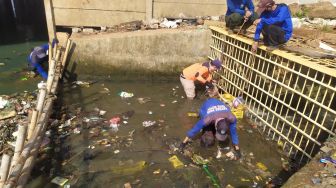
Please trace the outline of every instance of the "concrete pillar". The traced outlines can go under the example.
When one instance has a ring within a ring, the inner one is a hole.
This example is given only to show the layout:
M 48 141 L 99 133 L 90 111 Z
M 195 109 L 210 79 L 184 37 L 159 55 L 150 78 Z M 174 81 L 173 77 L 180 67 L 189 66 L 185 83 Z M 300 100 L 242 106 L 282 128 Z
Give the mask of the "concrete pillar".
M 49 41 L 52 41 L 55 37 L 56 39 L 56 35 L 55 20 L 54 16 L 52 0 L 44 0 L 45 13 L 46 17 L 48 31 Z
M 146 20 L 149 21 L 153 18 L 153 0 L 146 0 Z

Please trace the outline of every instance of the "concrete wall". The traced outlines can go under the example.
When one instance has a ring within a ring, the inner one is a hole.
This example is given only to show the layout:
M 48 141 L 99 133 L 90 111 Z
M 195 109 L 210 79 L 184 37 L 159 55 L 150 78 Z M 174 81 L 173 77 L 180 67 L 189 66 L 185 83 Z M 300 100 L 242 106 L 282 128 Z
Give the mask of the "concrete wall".
M 136 20 L 144 20 L 146 12 L 146 6 L 145 0 L 52 0 L 53 3 L 55 18 L 56 25 L 69 26 L 110 26 L 115 25 L 121 23 L 128 22 Z
M 116 69 L 120 70 L 137 71 L 145 71 L 147 70 L 166 73 L 173 72 L 175 73 L 181 71 L 183 67 L 192 63 L 205 61 L 210 51 L 209 45 L 211 39 L 209 30 L 198 29 L 188 30 L 170 30 L 156 30 L 121 33 L 108 33 L 97 35 L 73 34 L 71 37 L 75 45 L 73 54 L 70 62 L 76 62 L 76 69 L 78 73 L 85 74 L 99 74 L 104 75 Z
M 182 12 L 185 16 L 189 17 L 200 16 L 212 16 L 221 15 L 225 14 L 226 10 L 226 0 L 154 0 L 153 3 L 153 13 L 154 17 L 158 18 L 161 17 L 178 17 Z

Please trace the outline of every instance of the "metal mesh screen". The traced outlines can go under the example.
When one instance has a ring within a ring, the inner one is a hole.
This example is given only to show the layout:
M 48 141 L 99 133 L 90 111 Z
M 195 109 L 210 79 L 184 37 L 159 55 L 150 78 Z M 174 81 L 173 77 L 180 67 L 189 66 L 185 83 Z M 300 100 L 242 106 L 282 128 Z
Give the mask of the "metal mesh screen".
M 326 138 L 330 136 L 335 136 L 336 114 L 336 70 L 332 68 L 322 65 L 319 61 L 297 56 L 293 54 L 279 50 L 271 52 L 266 51 L 265 47 L 261 46 L 255 54 L 251 53 L 252 41 L 246 38 L 235 35 L 228 35 L 224 29 L 215 27 L 211 27 L 212 35 L 212 39 L 210 59 L 218 58 L 223 60 L 223 69 L 215 75 L 220 78 L 217 86 L 221 89 L 235 96 L 243 96 L 246 102 L 247 116 L 251 120 L 255 121 L 261 131 L 269 138 L 277 142 L 289 155 L 300 163 L 308 161 L 318 150 Z

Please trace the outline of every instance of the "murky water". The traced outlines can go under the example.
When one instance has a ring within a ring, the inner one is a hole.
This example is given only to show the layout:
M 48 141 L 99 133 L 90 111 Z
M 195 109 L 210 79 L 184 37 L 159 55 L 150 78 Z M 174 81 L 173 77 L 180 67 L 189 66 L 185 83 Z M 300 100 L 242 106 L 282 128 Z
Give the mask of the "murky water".
M 26 74 L 27 72 L 23 71 L 27 66 L 27 57 L 29 54 L 32 47 L 38 46 L 43 44 L 43 42 L 27 42 L 25 43 L 21 43 L 9 45 L 0 45 L 0 64 L 5 64 L 0 66 L 0 94 L 11 94 L 17 92 L 21 92 L 25 90 L 29 90 L 30 91 L 35 89 L 38 81 L 43 80 L 39 77 L 32 78 L 28 78 Z
M 91 137 L 93 128 L 89 129 L 82 129 L 81 134 L 72 134 L 61 143 L 63 148 L 70 148 L 70 155 L 64 160 L 62 159 L 66 152 L 56 152 L 55 158 L 62 161 L 52 160 L 50 168 L 56 169 L 50 177 L 49 171 L 42 168 L 34 171 L 34 178 L 27 187 L 58 187 L 50 183 L 51 179 L 57 175 L 71 177 L 71 187 L 123 187 L 125 183 L 130 182 L 133 187 L 211 187 L 211 182 L 202 169 L 196 166 L 190 166 L 191 160 L 181 154 L 177 154 L 178 158 L 187 166 L 176 170 L 168 160 L 172 156 L 169 152 L 169 144 L 180 142 L 185 136 L 188 131 L 198 119 L 186 116 L 188 112 L 196 112 L 206 97 L 202 96 L 192 102 L 182 98 L 183 92 L 177 79 L 169 81 L 143 81 L 146 79 L 136 79 L 132 81 L 110 80 L 101 80 L 87 88 L 81 87 L 72 88 L 65 85 L 63 93 L 64 105 L 69 105 L 69 111 L 73 113 L 80 106 L 84 112 L 92 112 L 96 108 L 108 111 L 103 117 L 108 120 L 117 114 L 128 111 L 134 110 L 134 115 L 120 125 L 118 132 L 112 132 L 110 128 L 106 128 L 98 137 Z M 199 139 L 195 139 L 192 145 L 195 152 L 203 157 L 211 160 L 210 169 L 219 179 L 223 188 L 229 184 L 235 187 L 252 187 L 255 180 L 260 187 L 264 185 L 265 178 L 257 182 L 256 177 L 260 175 L 254 170 L 247 167 L 246 162 L 233 161 L 215 158 L 217 150 L 216 146 L 206 149 L 200 147 Z M 238 131 L 241 150 L 246 157 L 253 154 L 254 158 L 249 162 L 255 165 L 259 162 L 263 163 L 274 177 L 281 171 L 281 156 L 276 151 L 276 146 L 269 143 L 254 129 L 244 121 L 239 121 Z M 122 100 L 117 94 L 121 91 L 133 92 L 135 96 L 128 100 Z M 142 121 L 151 120 L 158 122 L 154 126 L 146 128 L 142 126 Z M 151 102 L 141 104 L 137 101 L 137 97 L 151 97 Z M 84 160 L 84 153 L 94 153 L 95 157 L 89 160 Z M 103 139 L 108 139 L 112 146 L 96 144 Z M 146 161 L 146 165 L 142 166 L 141 161 Z M 95 145 L 94 150 L 87 147 Z M 127 135 L 133 132 L 132 136 Z

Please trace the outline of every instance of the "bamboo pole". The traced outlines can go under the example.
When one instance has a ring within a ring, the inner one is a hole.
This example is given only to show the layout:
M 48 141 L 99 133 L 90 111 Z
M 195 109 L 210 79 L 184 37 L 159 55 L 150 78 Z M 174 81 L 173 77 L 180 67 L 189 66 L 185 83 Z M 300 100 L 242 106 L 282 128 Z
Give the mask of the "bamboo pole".
M 28 128 L 28 132 L 27 139 L 29 140 L 32 136 L 33 133 L 36 126 L 37 117 L 38 113 L 36 110 L 33 110 L 32 117 Z
M 45 113 L 50 111 L 52 105 L 52 101 L 51 99 L 47 99 L 45 107 L 46 110 L 41 114 L 39 123 L 37 124 L 36 128 L 32 137 L 25 146 L 21 154 L 17 164 L 11 170 L 5 185 L 6 188 L 16 187 L 16 183 L 19 178 L 25 163 L 26 163 L 27 158 L 31 156 L 34 147 L 35 148 L 39 148 L 41 144 L 43 136 L 41 136 L 41 133 L 45 133 L 44 132 L 46 128 L 46 121 L 48 117 L 49 113 Z
M 62 60 L 61 68 L 61 72 L 59 76 L 61 77 L 59 78 L 62 78 L 64 69 L 67 59 L 69 52 L 72 42 L 69 38 L 67 41 L 66 49 Z
M 51 90 L 52 84 L 54 80 L 55 72 L 55 65 L 56 63 L 54 59 L 52 59 L 49 64 L 48 78 L 47 81 L 47 93 L 49 94 Z
M 1 162 L 0 173 L 0 188 L 2 188 L 3 187 L 5 182 L 7 179 L 8 174 L 10 166 L 12 156 L 6 153 L 4 154 L 3 154 Z
M 38 114 L 41 114 L 45 98 L 46 94 L 46 83 L 44 83 L 43 81 L 39 83 L 38 86 L 39 92 L 38 101 L 36 107 L 37 112 L 38 110 Z
M 27 159 L 25 163 L 20 176 L 18 181 L 17 186 L 16 188 L 24 188 L 25 185 L 30 175 L 30 172 L 32 168 L 35 161 L 37 152 L 34 152 L 32 151 L 33 154 Z
M 48 55 L 48 62 L 50 63 L 53 56 L 53 49 L 51 44 L 50 43 L 49 41 L 48 46 L 49 44 Z
M 26 134 L 27 126 L 25 125 L 19 125 L 18 128 L 18 134 L 15 145 L 14 154 L 13 158 L 11 162 L 11 167 L 12 169 L 15 164 L 16 164 L 21 153 L 23 148 L 26 136 Z

